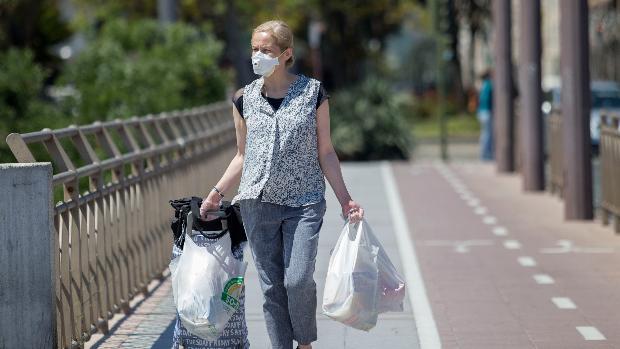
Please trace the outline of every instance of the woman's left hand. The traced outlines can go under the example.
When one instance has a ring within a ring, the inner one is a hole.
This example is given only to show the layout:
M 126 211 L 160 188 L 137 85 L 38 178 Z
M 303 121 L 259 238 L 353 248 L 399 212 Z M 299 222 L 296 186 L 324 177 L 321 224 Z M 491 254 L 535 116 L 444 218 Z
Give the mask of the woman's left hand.
M 359 204 L 352 200 L 349 200 L 346 204 L 342 206 L 342 214 L 344 218 L 349 217 L 350 223 L 354 224 L 359 222 L 363 219 L 364 215 L 364 210 Z

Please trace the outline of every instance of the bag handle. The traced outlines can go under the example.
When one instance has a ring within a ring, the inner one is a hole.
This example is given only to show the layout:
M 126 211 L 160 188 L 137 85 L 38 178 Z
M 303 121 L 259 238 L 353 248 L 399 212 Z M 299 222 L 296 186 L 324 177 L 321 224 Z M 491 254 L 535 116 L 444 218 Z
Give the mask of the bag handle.
M 190 207 L 191 211 L 195 213 L 200 220 L 200 218 L 199 202 L 201 203 L 202 199 L 198 197 L 192 197 L 190 203 Z M 226 214 L 220 210 L 216 210 L 218 211 L 207 211 L 208 213 L 219 217 L 219 218 L 223 218 L 226 217 Z
M 191 237 L 191 232 L 194 230 L 193 225 L 193 219 L 201 220 L 199 211 L 199 207 L 198 203 L 202 200 L 197 197 L 192 197 L 190 203 L 190 212 L 188 212 L 187 217 L 186 234 Z M 219 233 L 211 234 L 203 232 L 202 230 L 198 229 L 197 230 L 200 234 L 207 238 L 212 239 L 218 239 L 223 236 L 228 232 L 227 222 L 223 219 L 221 223 L 223 230 Z M 221 219 L 226 217 L 226 213 L 219 210 L 217 211 L 206 211 L 218 217 Z
M 184 232 L 191 240 L 191 235 L 193 224 L 193 211 L 190 210 L 187 215 L 186 218 L 185 232 Z

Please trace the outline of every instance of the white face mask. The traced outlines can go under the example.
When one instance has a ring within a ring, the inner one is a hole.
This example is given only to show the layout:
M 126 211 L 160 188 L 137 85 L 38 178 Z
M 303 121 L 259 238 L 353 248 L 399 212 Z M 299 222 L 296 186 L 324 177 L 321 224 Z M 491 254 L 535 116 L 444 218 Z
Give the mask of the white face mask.
M 255 74 L 261 75 L 265 77 L 269 77 L 275 70 L 276 66 L 279 65 L 279 58 L 284 52 L 284 51 L 277 57 L 272 57 L 262 52 L 258 51 L 252 55 L 252 60 L 253 70 Z

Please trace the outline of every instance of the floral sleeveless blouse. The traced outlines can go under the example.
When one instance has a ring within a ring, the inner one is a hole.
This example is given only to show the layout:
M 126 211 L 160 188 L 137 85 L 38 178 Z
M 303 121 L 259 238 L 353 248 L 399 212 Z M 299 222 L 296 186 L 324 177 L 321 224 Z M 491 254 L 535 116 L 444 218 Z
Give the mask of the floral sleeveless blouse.
M 299 75 L 291 85 L 279 108 L 275 111 L 260 93 L 264 82 L 262 77 L 253 81 L 243 89 L 243 114 L 247 129 L 245 155 L 239 192 L 232 201 L 258 198 L 262 192 L 261 201 L 295 207 L 309 205 L 319 202 L 324 198 L 325 190 L 324 175 L 319 163 L 316 115 L 316 104 L 320 82 L 304 75 Z

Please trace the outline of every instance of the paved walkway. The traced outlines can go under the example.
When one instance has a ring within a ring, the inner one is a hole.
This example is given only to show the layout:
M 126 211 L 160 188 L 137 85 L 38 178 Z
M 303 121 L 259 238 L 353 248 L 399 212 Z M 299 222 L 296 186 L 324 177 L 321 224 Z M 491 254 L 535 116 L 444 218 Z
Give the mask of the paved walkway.
M 461 348 L 465 349 L 506 348 L 620 348 L 620 238 L 597 222 L 563 222 L 562 201 L 545 193 L 524 195 L 518 175 L 497 175 L 493 166 L 470 159 L 446 165 L 430 159 L 424 159 L 414 163 L 380 163 L 344 164 L 343 171 L 353 196 L 365 206 L 368 220 L 398 267 L 407 277 L 409 294 L 403 313 L 389 313 L 381 316 L 377 327 L 368 333 L 348 328 L 319 314 L 319 340 L 314 348 Z M 170 344 L 173 308 L 169 283 L 167 279 L 151 296 L 138 305 L 133 315 L 121 321 L 107 338 L 92 338 L 91 348 L 168 348 Z M 250 264 L 247 275 L 247 317 L 252 348 L 270 348 L 262 317 L 259 286 L 254 266 Z M 342 225 L 334 195 L 330 192 L 315 276 L 318 284 L 320 305 L 330 249 L 334 246 Z
M 404 312 L 381 314 L 376 327 L 369 333 L 349 328 L 320 314 L 320 310 L 325 277 L 329 261 L 329 251 L 334 247 L 343 225 L 343 221 L 339 216 L 340 210 L 336 199 L 332 192 L 328 189 L 327 200 L 327 211 L 321 233 L 320 244 L 315 274 L 318 292 L 318 324 L 319 340 L 314 343 L 314 348 L 392 348 L 413 349 L 419 347 L 411 303 L 406 299 Z M 174 313 L 170 282 L 168 278 L 154 291 L 154 295 L 136 305 L 134 314 L 119 322 L 110 335 L 104 338 L 100 335 L 94 335 L 87 348 L 169 348 L 171 343 Z M 387 200 L 380 163 L 373 164 L 347 164 L 343 169 L 346 180 L 354 198 L 363 204 L 367 212 L 367 218 L 394 262 L 398 270 L 403 270 L 398 248 L 399 243 L 394 232 L 390 210 L 386 204 Z M 251 260 L 251 255 L 248 250 L 247 256 L 250 263 L 246 275 L 246 316 L 251 346 L 257 349 L 266 349 L 270 348 L 262 313 L 262 296 L 255 267 Z

